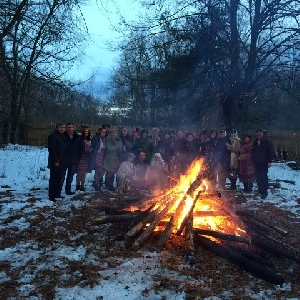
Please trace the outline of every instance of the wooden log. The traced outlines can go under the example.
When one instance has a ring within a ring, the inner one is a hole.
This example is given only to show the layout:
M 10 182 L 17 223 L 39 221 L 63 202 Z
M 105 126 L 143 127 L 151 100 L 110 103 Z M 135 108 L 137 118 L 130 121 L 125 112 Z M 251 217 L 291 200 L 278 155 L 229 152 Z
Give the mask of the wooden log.
M 100 211 L 110 212 L 112 214 L 124 214 L 125 210 L 121 209 L 119 208 L 121 207 L 114 207 L 110 205 L 98 205 L 94 204 L 94 205 L 89 204 L 84 206 L 86 207 L 84 208 L 90 209 L 94 209 Z
M 216 211 L 194 211 L 193 214 L 194 217 L 199 217 L 216 216 L 227 216 L 227 214 L 223 211 L 219 211 L 220 210 Z
M 172 191 L 163 192 L 163 193 L 149 199 L 144 201 L 140 204 L 136 204 L 137 207 L 140 208 L 144 208 L 146 204 L 148 207 L 159 203 L 159 204 L 166 205 L 169 201 L 173 200 L 171 198 L 173 194 L 174 196 L 174 191 L 170 190 Z
M 300 257 L 296 254 L 284 248 L 280 245 L 276 244 L 269 240 L 262 238 L 264 237 L 258 236 L 253 236 L 252 239 L 252 245 L 253 245 L 264 250 L 268 253 L 274 254 L 274 255 L 287 258 L 297 262 L 300 263 Z
M 287 183 L 295 185 L 297 183 L 295 181 L 291 180 L 280 179 L 276 179 L 276 181 Z
M 290 246 L 275 238 L 271 236 L 268 235 L 264 237 L 266 238 L 272 242 L 280 246 L 290 252 L 291 252 L 300 257 L 300 253 L 299 250 L 296 249 Z
M 225 258 L 235 264 L 238 265 L 248 272 L 256 276 L 274 284 L 280 285 L 284 283 L 285 281 L 283 277 L 278 275 L 274 273 L 274 271 L 268 268 L 264 267 L 258 263 L 248 259 L 243 256 L 237 252 L 229 249 L 220 244 L 218 244 L 202 236 L 197 237 L 201 245 L 214 252 L 218 255 Z
M 194 239 L 193 226 L 193 216 L 192 211 L 191 211 L 187 219 L 186 225 L 185 229 L 186 228 L 185 238 L 186 244 L 187 249 L 191 256 L 192 255 L 193 255 L 195 251 Z
M 236 213 L 238 216 L 242 216 L 250 218 L 266 226 L 271 228 L 279 233 L 283 234 L 284 235 L 288 234 L 288 231 L 285 230 L 275 225 L 270 224 L 258 217 L 254 215 L 254 213 L 249 211 L 245 211 L 237 210 Z
M 205 235 L 217 238 L 224 240 L 231 241 L 248 244 L 251 244 L 251 239 L 245 237 L 233 235 L 227 234 L 222 233 L 217 231 L 194 228 L 194 231 L 196 234 Z
M 147 223 L 152 222 L 157 214 L 159 213 L 160 209 L 161 208 L 158 208 L 152 211 L 147 215 L 129 230 L 124 236 L 127 241 L 133 237 L 144 228 Z
M 192 204 L 188 213 L 185 217 L 183 221 L 181 223 L 176 233 L 176 235 L 180 236 L 181 235 L 183 230 L 187 224 L 188 220 L 188 219 L 192 213 L 193 215 L 194 213 L 194 209 L 197 202 L 200 198 L 201 193 L 198 193 L 198 194 L 194 199 Z
M 160 236 L 160 237 L 155 247 L 155 249 L 157 252 L 161 252 L 161 251 L 172 232 L 173 224 L 173 216 L 172 216 L 166 226 L 165 229 Z
M 175 201 L 174 199 L 173 201 L 171 201 L 166 205 L 164 209 L 163 208 L 150 224 L 142 233 L 134 242 L 132 246 L 133 248 L 133 249 L 137 250 L 141 245 L 150 235 L 152 233 L 159 222 L 164 216 L 170 208 L 171 207 L 172 207 Z
M 111 223 L 126 222 L 134 219 L 140 216 L 140 213 L 128 213 L 130 214 L 116 215 L 107 215 L 101 216 L 91 221 L 94 223 L 100 224 Z
M 162 204 L 153 210 L 151 210 L 149 214 L 143 219 L 128 231 L 125 235 L 125 239 L 128 240 L 135 236 L 138 233 L 144 228 L 147 223 L 151 223 L 155 218 L 164 208 L 168 207 L 167 211 L 169 208 L 169 206 L 173 205 L 173 204 L 175 200 L 169 199 L 167 202 Z M 154 204 L 153 204 L 152 208 L 156 207 L 158 205 Z
M 186 193 L 181 199 L 173 215 L 174 217 L 174 227 L 177 227 L 179 224 L 179 220 L 183 211 L 184 208 L 186 204 L 186 200 L 188 196 Z M 183 218 L 182 222 L 184 220 Z
M 269 182 L 268 185 L 269 187 L 280 188 L 281 187 L 280 183 L 274 182 Z

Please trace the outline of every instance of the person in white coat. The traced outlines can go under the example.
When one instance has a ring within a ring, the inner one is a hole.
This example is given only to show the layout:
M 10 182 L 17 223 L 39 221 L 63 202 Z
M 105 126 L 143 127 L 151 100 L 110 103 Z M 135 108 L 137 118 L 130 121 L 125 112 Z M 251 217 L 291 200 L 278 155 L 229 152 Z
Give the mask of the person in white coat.
M 128 153 L 127 158 L 127 160 L 121 163 L 117 171 L 116 176 L 118 186 L 124 181 L 130 181 L 136 173 L 136 167 L 134 163 L 133 162 L 135 158 L 135 155 L 132 153 Z

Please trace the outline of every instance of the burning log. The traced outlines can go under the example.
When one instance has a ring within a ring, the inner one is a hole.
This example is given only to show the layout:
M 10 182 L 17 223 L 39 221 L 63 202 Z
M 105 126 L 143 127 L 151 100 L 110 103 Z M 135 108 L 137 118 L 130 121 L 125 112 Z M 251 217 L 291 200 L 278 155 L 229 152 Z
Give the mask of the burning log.
M 185 218 L 181 223 L 179 228 L 176 233 L 176 235 L 181 235 L 181 234 L 183 230 L 187 224 L 188 220 L 189 219 L 191 214 L 194 214 L 194 211 L 193 213 L 196 204 L 200 197 L 201 191 L 200 191 L 197 196 L 198 197 L 195 197 L 193 202 L 188 213 L 187 214 Z
M 150 224 L 143 232 L 135 241 L 132 246 L 134 250 L 135 249 L 138 249 L 142 243 L 146 240 L 155 229 L 156 226 L 159 222 L 164 216 L 172 205 L 174 204 L 175 200 L 171 200 L 173 201 L 169 201 L 169 202 L 158 214 Z
M 284 235 L 288 234 L 289 233 L 285 230 L 277 226 L 270 224 L 258 217 L 253 214 L 252 212 L 248 211 L 236 211 L 236 213 L 238 216 L 247 217 L 252 219 L 264 225 L 265 226 L 269 227 L 278 232 Z
M 264 267 L 257 263 L 244 257 L 240 254 L 212 241 L 202 236 L 198 236 L 199 242 L 208 249 L 214 252 L 218 255 L 229 260 L 230 261 L 240 266 L 247 271 L 265 280 L 274 284 L 280 285 L 284 283 L 285 281 L 283 277 L 276 274 L 271 270 L 265 267 Z
M 162 211 L 164 207 L 168 207 L 176 200 L 172 199 L 170 201 L 169 199 L 166 203 L 159 206 L 156 209 L 152 210 L 156 205 L 157 204 L 153 204 L 152 207 L 151 207 L 147 209 L 151 212 L 150 213 L 145 215 L 147 216 L 139 222 L 133 227 L 125 234 L 125 239 L 128 240 L 134 236 L 139 232 L 145 227 L 147 223 L 152 222 L 157 215 Z M 161 198 L 162 199 L 170 196 L 170 194 L 168 194 Z
M 219 210 L 215 211 L 211 211 L 212 210 L 208 211 L 194 211 L 193 214 L 194 217 L 206 217 L 210 216 L 215 217 L 222 216 L 226 216 L 228 215 L 224 212 Z
M 172 216 L 166 226 L 165 229 L 160 236 L 160 237 L 156 245 L 155 249 L 157 252 L 161 252 L 161 251 L 172 232 L 173 224 L 174 226 L 173 220 L 173 216 Z
M 125 234 L 125 239 L 128 240 L 134 236 L 139 232 L 145 227 L 147 223 L 152 222 L 153 220 L 160 210 L 160 208 L 157 208 L 146 215 L 146 217 L 139 222 L 133 227 Z
M 231 241 L 248 244 L 251 244 L 251 239 L 249 238 L 234 235 L 226 234 L 219 232 L 211 230 L 207 230 L 196 228 L 194 228 L 194 232 L 197 234 L 209 236 L 217 238 L 224 240 Z
M 194 255 L 195 250 L 194 241 L 193 224 L 193 216 L 192 211 L 187 218 L 186 227 L 186 232 L 185 237 L 187 248 L 190 254 L 190 255 Z

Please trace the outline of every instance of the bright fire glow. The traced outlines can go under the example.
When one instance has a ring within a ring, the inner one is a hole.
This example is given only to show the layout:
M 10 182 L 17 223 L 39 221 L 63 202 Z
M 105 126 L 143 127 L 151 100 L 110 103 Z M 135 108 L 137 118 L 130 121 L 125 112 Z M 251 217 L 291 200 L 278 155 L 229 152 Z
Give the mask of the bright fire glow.
M 172 230 L 175 234 L 181 227 L 183 222 L 185 222 L 188 216 L 193 212 L 193 227 L 200 229 L 217 231 L 222 233 L 241 236 L 245 236 L 246 234 L 242 224 L 234 214 L 232 209 L 224 201 L 220 199 L 215 191 L 209 191 L 210 184 L 205 177 L 200 175 L 206 170 L 202 160 L 195 160 L 188 169 L 185 174 L 181 175 L 176 185 L 165 191 L 163 193 L 147 202 L 149 208 L 149 203 L 155 206 L 151 209 L 153 210 L 158 208 L 161 211 L 167 207 L 166 215 L 161 220 L 164 224 L 170 220 L 170 216 L 173 216 L 173 226 Z M 157 226 L 155 230 L 162 230 L 161 226 Z

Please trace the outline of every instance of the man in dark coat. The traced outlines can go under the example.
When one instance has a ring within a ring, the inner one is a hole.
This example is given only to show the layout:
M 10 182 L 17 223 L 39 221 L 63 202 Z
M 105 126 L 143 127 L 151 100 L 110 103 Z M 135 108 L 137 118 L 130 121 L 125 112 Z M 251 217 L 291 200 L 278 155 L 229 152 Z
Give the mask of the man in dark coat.
M 65 172 L 66 152 L 66 139 L 64 134 L 65 130 L 65 124 L 61 123 L 57 123 L 55 131 L 48 136 L 48 168 L 50 169 L 49 188 L 48 192 L 49 196 L 49 200 L 55 201 L 55 198 L 63 198 L 61 195 L 62 186 L 64 181 Z
M 268 179 L 267 172 L 268 174 L 268 169 L 271 165 L 271 161 L 275 159 L 275 153 L 273 145 L 270 140 L 265 137 L 262 129 L 256 129 L 256 139 L 253 144 L 252 156 L 255 169 L 255 175 L 256 181 L 260 195 L 261 195 L 262 199 L 266 198 L 268 194 L 267 190 L 268 186 Z
M 82 150 L 82 141 L 79 134 L 75 131 L 75 127 L 73 123 L 67 123 L 66 126 L 66 130 L 64 134 L 65 135 L 66 143 L 66 170 L 65 170 L 67 173 L 65 185 L 65 191 L 66 195 L 71 195 L 75 194 L 75 193 L 71 191 L 71 186 L 78 162 L 80 154 Z
M 212 158 L 212 165 L 216 183 L 218 177 L 218 187 L 220 190 L 225 189 L 226 179 L 227 178 L 229 178 L 230 169 L 229 164 L 230 166 L 230 153 L 227 148 L 226 143 L 229 141 L 226 130 L 220 130 L 219 132 L 219 136 L 217 140 L 213 149 Z

